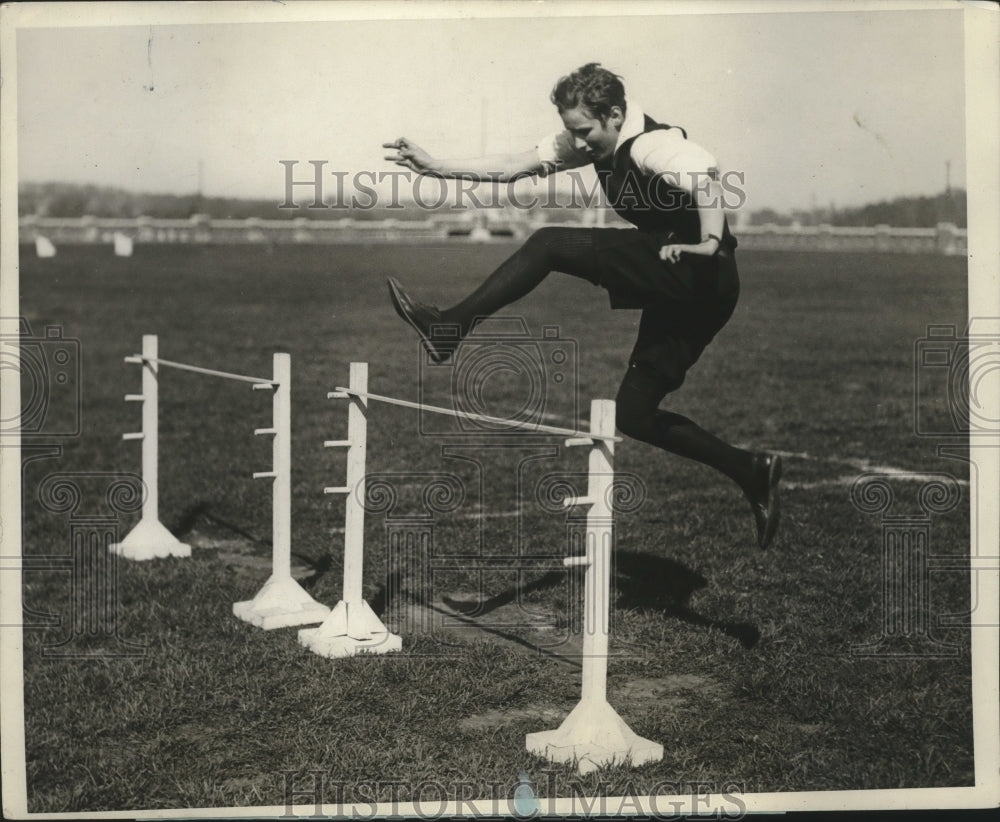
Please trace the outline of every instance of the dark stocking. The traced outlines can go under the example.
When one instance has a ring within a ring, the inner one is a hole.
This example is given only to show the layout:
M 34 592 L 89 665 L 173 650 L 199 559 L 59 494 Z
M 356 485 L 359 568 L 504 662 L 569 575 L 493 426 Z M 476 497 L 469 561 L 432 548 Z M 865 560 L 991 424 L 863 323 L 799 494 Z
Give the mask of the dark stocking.
M 484 281 L 475 291 L 452 308 L 442 311 L 441 316 L 443 323 L 458 325 L 462 337 L 469 333 L 478 319 L 488 316 L 526 295 L 541 283 L 550 271 L 557 271 L 590 279 L 596 278 L 596 265 L 592 233 L 589 229 L 545 227 L 535 232 L 514 255 L 509 258 Z
M 729 445 L 684 416 L 656 408 L 662 398 L 637 389 L 626 380 L 622 385 L 616 398 L 617 426 L 622 433 L 670 452 L 709 465 L 729 477 L 745 490 L 751 482 L 752 453 Z

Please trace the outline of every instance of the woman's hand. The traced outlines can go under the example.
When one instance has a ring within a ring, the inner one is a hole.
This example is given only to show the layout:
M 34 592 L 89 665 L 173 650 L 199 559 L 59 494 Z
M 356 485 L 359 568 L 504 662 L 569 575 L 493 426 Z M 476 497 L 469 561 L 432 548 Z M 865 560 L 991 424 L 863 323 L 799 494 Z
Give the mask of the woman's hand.
M 383 144 L 383 148 L 394 148 L 398 153 L 394 155 L 385 155 L 385 159 L 422 174 L 437 172 L 435 160 L 425 151 L 404 137 L 400 137 L 395 141 Z
M 683 253 L 687 253 L 704 256 L 712 256 L 719 250 L 719 242 L 714 238 L 710 238 L 697 244 L 669 244 L 662 247 L 659 253 L 660 259 L 672 263 L 677 263 Z

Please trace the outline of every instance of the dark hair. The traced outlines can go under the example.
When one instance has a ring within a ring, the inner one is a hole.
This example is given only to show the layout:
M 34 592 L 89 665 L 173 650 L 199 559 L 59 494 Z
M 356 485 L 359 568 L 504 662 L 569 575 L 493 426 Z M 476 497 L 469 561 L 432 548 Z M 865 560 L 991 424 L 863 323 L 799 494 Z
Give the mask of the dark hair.
M 612 106 L 619 106 L 624 114 L 626 110 L 626 102 L 622 78 L 602 67 L 597 63 L 588 63 L 570 74 L 561 78 L 553 89 L 550 99 L 560 112 L 583 105 L 603 121 L 610 115 Z

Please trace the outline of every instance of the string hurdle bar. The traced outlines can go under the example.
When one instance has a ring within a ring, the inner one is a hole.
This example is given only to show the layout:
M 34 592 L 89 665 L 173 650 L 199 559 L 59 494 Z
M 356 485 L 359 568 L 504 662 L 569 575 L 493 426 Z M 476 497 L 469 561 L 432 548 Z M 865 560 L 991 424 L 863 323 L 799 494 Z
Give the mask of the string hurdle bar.
M 173 556 L 178 557 L 191 557 L 191 546 L 181 542 L 159 521 L 158 504 L 158 341 L 157 335 L 144 335 L 142 339 L 142 355 L 125 357 L 125 362 L 142 365 L 142 394 L 125 394 L 125 402 L 142 402 L 142 431 L 138 433 L 126 433 L 121 436 L 126 441 L 141 440 L 141 472 L 145 490 L 140 520 L 121 542 L 111 544 L 108 550 L 127 559 L 142 561 Z
M 366 394 L 368 377 L 367 363 L 356 362 L 350 364 L 350 388 L 327 393 L 328 399 L 349 399 L 347 439 L 325 441 L 324 448 L 347 448 L 346 485 L 324 488 L 324 494 L 345 494 L 344 564 L 342 597 L 320 627 L 300 630 L 298 636 L 299 642 L 317 654 L 329 658 L 349 657 L 360 653 L 381 654 L 402 650 L 402 637 L 390 632 L 363 597 L 364 514 L 368 403 Z
M 663 759 L 663 745 L 636 735 L 607 700 L 607 660 L 609 643 L 611 555 L 613 544 L 613 439 L 609 436 L 615 429 L 615 402 L 608 400 L 594 400 L 591 405 L 590 436 L 592 443 L 588 467 L 588 489 L 585 496 L 564 499 L 565 507 L 588 506 L 585 556 L 565 557 L 565 567 L 582 566 L 586 568 L 584 583 L 584 631 L 582 653 L 581 699 L 557 729 L 526 734 L 526 750 L 555 762 L 576 762 L 580 773 L 585 774 L 612 763 L 620 764 L 627 759 L 635 766 Z M 568 445 L 585 445 L 584 437 L 575 437 Z
M 516 430 L 521 430 L 531 433 L 558 435 L 568 438 L 565 444 L 572 445 L 589 444 L 595 440 L 620 443 L 622 439 L 613 433 L 613 424 L 610 432 L 600 434 L 561 427 L 446 408 L 412 401 L 404 400 L 358 390 L 352 387 L 337 387 L 328 397 L 355 397 L 446 416 L 504 426 Z
M 270 389 L 273 393 L 272 407 L 273 425 L 268 428 L 255 429 L 254 434 L 272 436 L 273 467 L 271 471 L 254 472 L 253 479 L 272 479 L 272 575 L 253 599 L 233 604 L 233 613 L 238 618 L 266 630 L 321 622 L 330 614 L 330 609 L 314 600 L 291 575 L 291 373 L 290 356 L 286 353 L 275 353 L 273 357 L 273 381 L 254 380 L 253 389 Z

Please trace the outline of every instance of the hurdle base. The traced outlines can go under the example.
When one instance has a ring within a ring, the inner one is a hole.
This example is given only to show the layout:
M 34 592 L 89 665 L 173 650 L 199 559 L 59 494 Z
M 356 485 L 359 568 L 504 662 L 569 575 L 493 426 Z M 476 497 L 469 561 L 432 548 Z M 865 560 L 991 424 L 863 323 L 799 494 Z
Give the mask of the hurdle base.
M 402 650 L 402 640 L 400 636 L 387 632 L 362 639 L 345 636 L 322 636 L 320 628 L 299 630 L 299 642 L 310 650 L 319 655 L 329 659 L 349 657 L 364 654 L 385 654 Z
M 112 544 L 108 547 L 111 552 L 130 560 L 143 561 L 174 556 L 184 558 L 191 556 L 191 545 L 182 543 L 164 526 L 157 519 L 145 518 L 140 520 L 121 542 Z
M 558 729 L 526 734 L 526 750 L 553 762 L 568 763 L 576 761 L 580 775 L 592 772 L 603 766 L 624 764 L 627 758 L 633 767 L 661 760 L 663 756 L 663 745 L 636 735 L 606 700 L 580 700 Z
M 265 630 L 304 625 L 323 621 L 331 611 L 328 607 L 317 602 L 290 576 L 272 576 L 253 600 L 234 603 L 233 612 L 236 617 Z
M 402 650 L 402 638 L 388 630 L 366 601 L 362 600 L 358 603 L 339 602 L 324 622 L 318 628 L 301 630 L 298 635 L 300 643 L 319 655 L 329 658 L 347 657 L 362 654 L 383 654 Z

